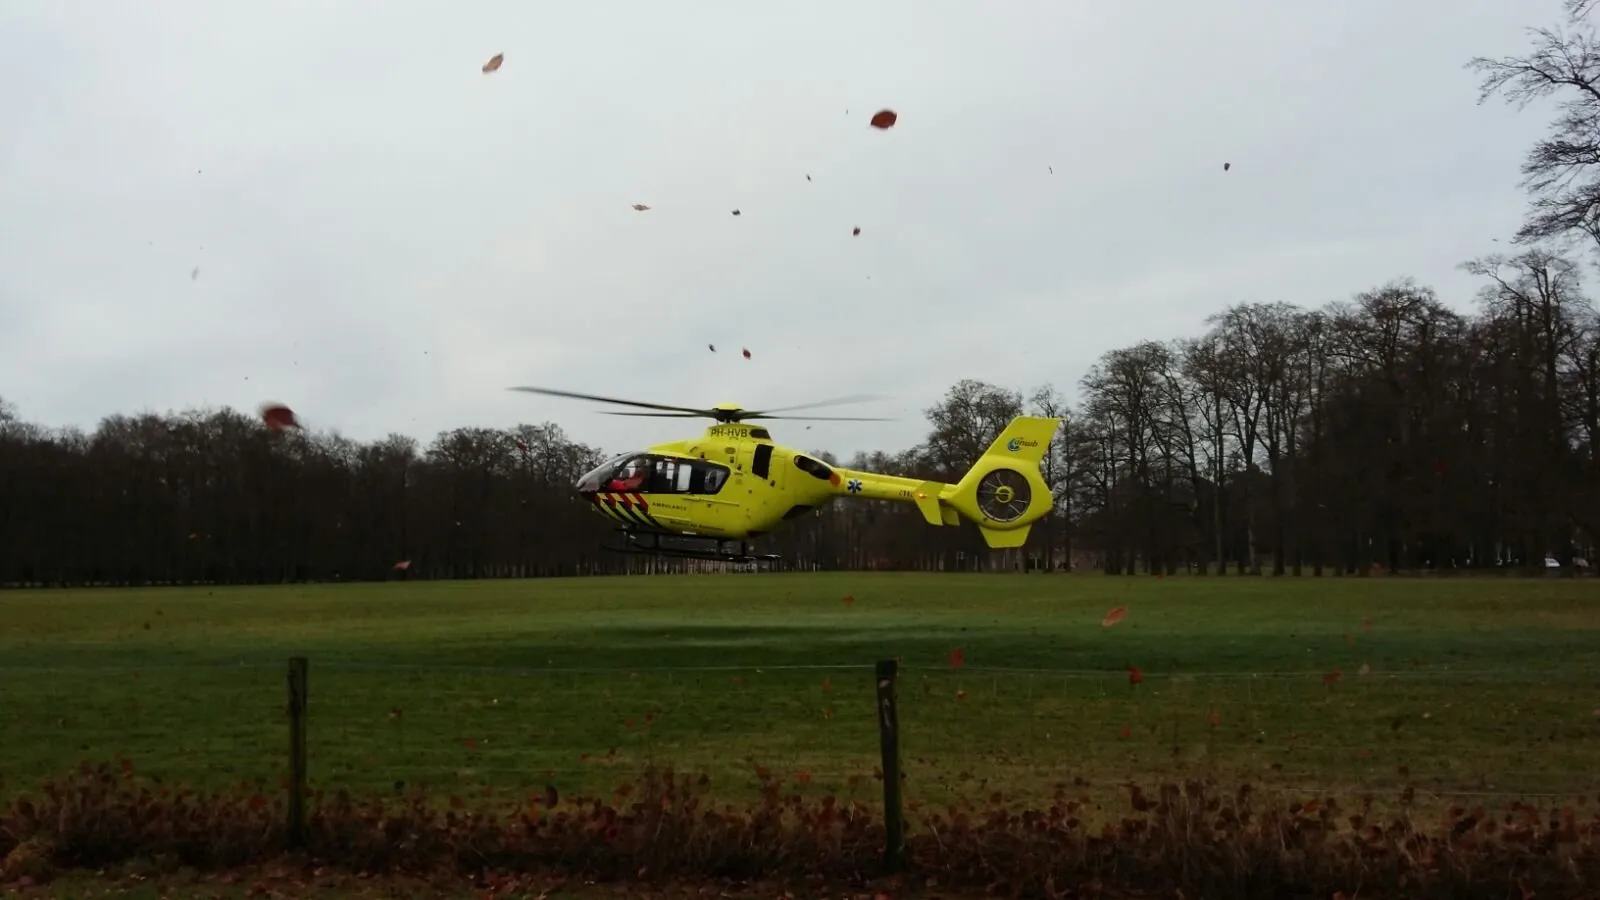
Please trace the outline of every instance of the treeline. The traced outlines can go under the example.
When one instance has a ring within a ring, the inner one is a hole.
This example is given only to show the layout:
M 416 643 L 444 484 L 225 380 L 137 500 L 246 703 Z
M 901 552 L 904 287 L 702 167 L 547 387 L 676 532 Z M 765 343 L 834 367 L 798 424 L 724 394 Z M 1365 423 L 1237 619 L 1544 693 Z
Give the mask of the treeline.
M 1492 257 L 1467 264 L 1486 281 L 1477 317 L 1453 313 L 1427 288 L 1402 280 L 1315 311 L 1282 304 L 1241 305 L 1212 318 L 1210 331 L 1198 338 L 1162 344 L 1149 342 L 1107 353 L 1082 381 L 1086 399 L 1062 452 L 1071 522 L 1087 545 L 1105 552 L 1108 571 L 1121 571 L 1137 560 L 1161 569 L 1228 562 L 1258 572 L 1265 556 L 1273 574 L 1363 570 L 1376 563 L 1390 569 L 1543 568 L 1551 557 L 1571 572 L 1577 557 L 1591 557 L 1600 519 L 1600 319 L 1579 288 L 1576 265 L 1563 257 L 1534 249 L 1511 258 Z
M 944 480 L 958 478 L 1012 416 L 1027 411 L 1067 418 L 1043 466 L 1058 503 L 1021 553 L 989 554 L 972 528 L 931 528 L 909 507 L 841 500 L 764 541 L 799 568 L 1061 568 L 1069 561 L 1111 572 L 1367 573 L 1375 564 L 1391 570 L 1543 569 L 1549 556 L 1570 573 L 1591 559 L 1600 516 L 1600 315 L 1580 290 L 1576 265 L 1560 255 L 1532 250 L 1468 264 L 1485 281 L 1478 315 L 1454 313 L 1427 288 L 1404 279 L 1315 311 L 1284 304 L 1240 304 L 1213 317 L 1205 335 L 1108 351 L 1082 378 L 1076 405 L 1048 385 L 1029 394 L 973 380 L 960 381 L 930 410 L 928 439 L 907 451 L 858 455 L 846 465 Z M 572 497 L 571 483 L 605 456 L 550 424 L 441 432 L 427 448 L 399 434 L 365 446 L 331 432 L 272 432 L 256 419 L 231 410 L 109 417 L 92 432 L 27 424 L 0 403 L 0 583 L 104 584 L 509 577 L 636 571 L 645 563 L 599 550 L 611 524 Z

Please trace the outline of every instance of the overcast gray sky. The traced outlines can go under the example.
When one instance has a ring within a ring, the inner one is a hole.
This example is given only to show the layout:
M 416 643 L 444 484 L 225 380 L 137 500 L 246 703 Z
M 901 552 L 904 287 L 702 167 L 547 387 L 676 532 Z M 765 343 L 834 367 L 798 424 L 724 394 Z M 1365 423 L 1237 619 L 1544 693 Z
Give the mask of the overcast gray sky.
M 921 412 L 962 376 L 1024 389 L 1049 381 L 1070 391 L 1101 352 L 1139 340 L 1196 333 L 1206 316 L 1233 302 L 1287 300 L 1312 307 L 1409 274 L 1469 310 L 1476 285 L 1456 264 L 1502 247 L 1525 209 L 1516 167 L 1548 117 L 1477 101 L 1470 56 L 1521 52 L 1527 26 L 1557 22 L 1560 0 L 952 2 L 948 0 L 535 4 L 497 0 L 468 3 L 5 0 L 0 20 L 0 391 L 29 421 L 91 428 L 104 414 L 287 401 L 308 425 L 368 440 L 396 430 L 426 441 L 443 428 L 551 421 L 610 452 L 699 432 L 703 423 L 596 416 L 594 404 L 506 392 L 507 385 L 534 384 L 677 404 L 786 405 L 868 390 L 893 398 L 836 413 L 899 416 L 895 423 L 786 423 L 777 439 L 837 453 L 909 446 L 927 431 Z M 869 128 L 869 115 L 887 106 L 901 117 L 889 132 Z M 479 71 L 494 53 L 506 54 L 498 73 Z

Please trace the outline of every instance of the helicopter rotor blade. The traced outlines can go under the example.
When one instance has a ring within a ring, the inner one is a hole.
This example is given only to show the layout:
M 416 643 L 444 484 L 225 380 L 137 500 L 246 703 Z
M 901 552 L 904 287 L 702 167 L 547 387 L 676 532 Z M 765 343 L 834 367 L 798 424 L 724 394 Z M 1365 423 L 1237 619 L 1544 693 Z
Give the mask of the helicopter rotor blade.
M 783 407 L 779 407 L 750 412 L 745 415 L 746 418 L 756 415 L 764 416 L 769 413 L 783 412 L 837 405 L 841 405 L 883 399 L 880 395 L 861 394 Z
M 711 411 L 679 406 L 663 405 L 581 393 L 527 386 L 508 387 L 510 390 L 576 399 L 581 399 L 651 409 L 671 411 L 699 416 L 710 416 L 715 414 Z
M 860 417 L 838 416 L 796 416 L 756 414 L 743 416 L 741 420 L 757 419 L 768 420 L 816 421 L 895 421 L 889 417 Z
M 710 409 L 701 409 L 636 401 L 591 394 L 530 386 L 515 386 L 508 390 L 636 407 L 661 412 L 625 412 L 603 411 L 602 414 L 642 417 L 707 418 L 723 421 L 743 421 L 757 419 L 786 419 L 820 421 L 893 421 L 883 417 L 826 417 L 774 415 L 779 412 L 807 409 L 881 399 L 878 395 L 861 394 L 757 411 Z

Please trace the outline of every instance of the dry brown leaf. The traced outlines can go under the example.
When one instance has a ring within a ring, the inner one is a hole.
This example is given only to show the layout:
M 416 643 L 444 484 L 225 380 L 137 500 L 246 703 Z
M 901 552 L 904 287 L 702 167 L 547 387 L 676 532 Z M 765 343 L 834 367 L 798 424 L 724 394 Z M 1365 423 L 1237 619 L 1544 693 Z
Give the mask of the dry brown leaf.
M 260 412 L 264 423 L 274 431 L 281 431 L 290 428 L 296 428 L 300 427 L 294 412 L 286 405 L 275 403 L 262 404 Z

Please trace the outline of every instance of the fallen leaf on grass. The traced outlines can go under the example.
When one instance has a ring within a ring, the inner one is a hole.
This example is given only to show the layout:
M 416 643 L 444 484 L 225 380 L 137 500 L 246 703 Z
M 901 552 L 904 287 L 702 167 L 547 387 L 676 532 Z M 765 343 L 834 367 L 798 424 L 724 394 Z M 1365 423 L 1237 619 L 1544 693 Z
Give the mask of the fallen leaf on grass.
M 1209 718 L 1209 722 L 1213 728 L 1220 726 L 1222 720 L 1219 712 L 1211 711 Z
M 1370 674 L 1371 670 L 1370 665 L 1363 663 L 1358 670 L 1358 675 L 1364 676 Z
M 951 650 L 948 657 L 949 665 L 953 668 L 960 668 L 964 666 L 964 653 L 962 649 L 958 647 Z
M 1342 670 L 1336 669 L 1331 672 L 1327 673 L 1322 676 L 1322 680 L 1325 686 L 1330 686 L 1338 681 L 1342 680 Z
M 1101 623 L 1103 627 L 1111 627 L 1123 620 L 1127 611 L 1125 607 L 1116 607 L 1107 612 Z
M 847 605 L 851 605 L 855 602 L 853 596 L 848 595 L 843 598 L 843 602 Z
M 1142 682 L 1144 676 L 1141 670 L 1135 666 L 1130 664 L 1126 667 L 1129 674 L 1129 681 L 1130 685 L 1137 685 Z

